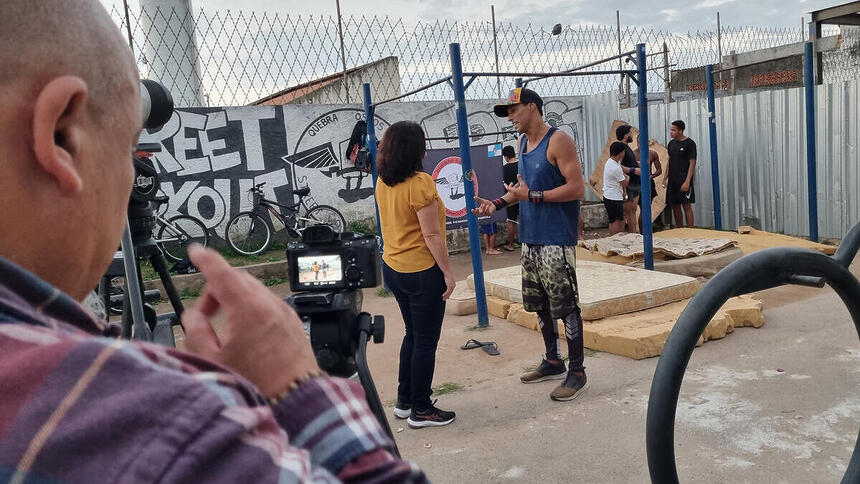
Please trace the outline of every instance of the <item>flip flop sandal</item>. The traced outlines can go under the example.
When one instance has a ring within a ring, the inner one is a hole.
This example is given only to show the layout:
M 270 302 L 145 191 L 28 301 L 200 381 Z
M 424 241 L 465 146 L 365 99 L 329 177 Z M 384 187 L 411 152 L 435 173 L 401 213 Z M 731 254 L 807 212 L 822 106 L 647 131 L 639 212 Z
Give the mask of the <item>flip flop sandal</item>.
M 482 349 L 490 355 L 499 355 L 500 353 L 498 349 L 498 345 L 494 342 L 487 342 L 482 345 Z
M 503 246 L 503 249 L 506 251 L 513 251 L 516 249 L 513 247 Z
M 499 355 L 498 346 L 495 342 L 482 342 L 474 339 L 470 339 L 460 348 L 464 350 L 479 348 L 482 348 L 486 352 L 491 355 Z
M 461 347 L 462 350 L 466 350 L 473 349 L 481 347 L 483 347 L 485 343 L 479 341 L 474 339 L 470 339 L 462 346 Z

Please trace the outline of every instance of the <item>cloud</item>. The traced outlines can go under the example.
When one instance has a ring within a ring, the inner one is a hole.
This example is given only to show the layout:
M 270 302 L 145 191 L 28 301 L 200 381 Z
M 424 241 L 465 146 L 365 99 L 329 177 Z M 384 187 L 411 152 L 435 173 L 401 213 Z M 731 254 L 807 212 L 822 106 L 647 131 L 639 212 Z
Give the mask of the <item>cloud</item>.
M 659 12 L 664 15 L 666 21 L 671 22 L 677 20 L 680 16 L 680 11 L 677 9 L 664 9 Z
M 736 0 L 704 0 L 694 7 L 698 9 L 707 8 L 718 7 L 722 5 L 734 2 Z

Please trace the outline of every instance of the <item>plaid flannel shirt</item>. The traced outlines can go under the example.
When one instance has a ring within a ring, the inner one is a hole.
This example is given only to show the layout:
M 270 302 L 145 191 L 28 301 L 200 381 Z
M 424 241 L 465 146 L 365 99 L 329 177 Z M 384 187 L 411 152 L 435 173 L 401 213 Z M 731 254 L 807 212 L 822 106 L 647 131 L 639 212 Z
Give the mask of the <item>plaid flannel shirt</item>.
M 205 483 L 374 482 L 427 482 L 419 468 L 392 455 L 392 444 L 370 412 L 359 384 L 336 378 L 316 378 L 304 383 L 273 409 L 254 386 L 241 377 L 209 361 L 174 349 L 119 340 L 117 327 L 92 316 L 67 295 L 0 256 L 0 482 L 27 483 L 116 482 Z

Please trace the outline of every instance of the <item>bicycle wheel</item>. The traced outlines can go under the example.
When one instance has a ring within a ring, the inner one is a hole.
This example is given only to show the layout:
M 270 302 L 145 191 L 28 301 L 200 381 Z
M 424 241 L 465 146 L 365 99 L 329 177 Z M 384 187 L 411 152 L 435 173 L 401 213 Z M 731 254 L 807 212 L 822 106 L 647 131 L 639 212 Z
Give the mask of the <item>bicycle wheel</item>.
M 240 255 L 256 255 L 266 250 L 271 240 L 272 231 L 269 225 L 263 217 L 253 212 L 241 212 L 234 217 L 228 222 L 225 233 L 225 238 L 233 251 Z
M 156 242 L 166 257 L 177 262 L 187 258 L 187 252 L 188 246 L 192 243 L 197 243 L 205 247 L 209 244 L 209 235 L 206 226 L 198 219 L 192 216 L 186 215 L 178 215 L 168 219 L 168 223 L 160 228 L 158 233 Z
M 302 229 L 306 228 L 313 225 L 328 225 L 336 232 L 343 232 L 346 228 L 346 223 L 344 218 L 338 210 L 328 205 L 318 205 L 307 212 L 305 216 L 300 218 L 300 225 Z

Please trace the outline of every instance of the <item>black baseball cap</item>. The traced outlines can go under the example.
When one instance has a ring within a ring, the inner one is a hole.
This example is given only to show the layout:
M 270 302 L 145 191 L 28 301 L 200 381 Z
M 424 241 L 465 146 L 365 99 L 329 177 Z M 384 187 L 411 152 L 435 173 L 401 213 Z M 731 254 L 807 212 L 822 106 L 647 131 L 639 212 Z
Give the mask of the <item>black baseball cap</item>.
M 508 117 L 508 110 L 510 106 L 519 104 L 534 103 L 538 108 L 538 110 L 542 112 L 543 100 L 535 91 L 525 88 L 516 88 L 511 90 L 504 104 L 499 104 L 494 106 L 494 112 L 497 117 Z

